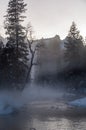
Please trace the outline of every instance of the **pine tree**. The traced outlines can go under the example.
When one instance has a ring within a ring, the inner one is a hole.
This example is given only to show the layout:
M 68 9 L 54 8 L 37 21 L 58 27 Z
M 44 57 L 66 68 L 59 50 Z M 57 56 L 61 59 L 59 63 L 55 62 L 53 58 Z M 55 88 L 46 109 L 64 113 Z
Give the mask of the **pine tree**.
M 20 42 L 24 41 L 25 36 L 24 29 L 25 29 L 21 24 L 22 21 L 23 23 L 25 16 L 22 15 L 22 13 L 24 13 L 26 11 L 25 6 L 26 8 L 26 3 L 25 5 L 23 0 L 10 0 L 8 5 L 7 14 L 5 17 L 6 17 L 5 24 L 5 29 L 7 30 L 6 33 L 8 35 L 7 39 L 8 37 L 8 43 L 10 47 L 12 43 L 12 47 L 13 45 L 13 44 L 17 46 L 17 50 L 18 49 L 19 43 Z
M 0 40 L 0 85 L 1 87 L 3 77 L 2 64 L 2 55 L 4 47 L 4 44 L 2 40 Z
M 75 22 L 72 22 L 72 24 L 69 31 L 68 37 L 70 37 L 74 39 L 80 39 L 80 37 L 81 37 L 79 33 L 81 32 L 77 29 Z
M 25 13 L 26 9 L 26 3 L 25 5 L 24 0 L 10 0 L 8 4 L 7 15 L 5 15 L 5 26 L 7 38 L 8 41 L 7 42 L 5 50 L 5 54 L 2 54 L 7 56 L 5 56 L 7 63 L 7 76 L 9 79 L 9 84 L 13 85 L 14 86 L 19 86 L 20 88 L 21 84 L 23 85 L 25 78 L 27 69 L 28 57 L 28 50 L 27 43 L 25 41 L 25 29 L 22 25 L 22 23 L 24 20 L 25 16 L 22 14 Z
M 70 30 L 68 36 L 66 38 L 66 42 L 64 43 L 65 47 L 65 52 L 64 57 L 65 55 L 65 61 L 67 62 L 68 66 L 67 67 L 72 69 L 76 68 L 74 69 L 82 67 L 81 66 L 81 61 L 82 53 L 83 43 L 83 39 L 81 35 L 80 34 L 80 33 L 77 28 L 75 23 L 73 22 L 70 28 Z

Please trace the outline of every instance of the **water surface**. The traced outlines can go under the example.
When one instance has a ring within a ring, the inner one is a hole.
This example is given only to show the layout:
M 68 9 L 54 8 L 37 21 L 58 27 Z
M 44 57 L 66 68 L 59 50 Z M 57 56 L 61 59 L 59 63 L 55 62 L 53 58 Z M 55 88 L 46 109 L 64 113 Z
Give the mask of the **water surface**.
M 0 116 L 0 130 L 86 130 L 86 114 L 84 109 L 73 108 L 73 107 L 67 105 L 65 102 L 61 101 L 54 101 L 51 100 L 47 101 L 34 101 L 28 104 L 29 105 L 22 108 L 16 113 L 16 112 L 10 115 L 4 115 Z

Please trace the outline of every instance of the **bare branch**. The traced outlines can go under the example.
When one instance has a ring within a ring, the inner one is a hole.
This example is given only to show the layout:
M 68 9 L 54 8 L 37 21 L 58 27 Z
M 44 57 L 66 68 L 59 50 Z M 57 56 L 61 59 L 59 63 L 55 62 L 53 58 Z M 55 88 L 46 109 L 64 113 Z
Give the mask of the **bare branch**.
M 27 25 L 26 32 L 26 37 L 29 49 L 31 56 L 30 64 L 28 70 L 26 79 L 26 83 L 27 83 L 29 78 L 30 78 L 31 71 L 34 64 L 33 61 L 34 63 L 34 59 L 37 48 L 37 44 L 35 47 L 32 47 L 33 42 L 34 44 L 33 36 L 33 32 L 31 24 L 30 23 Z

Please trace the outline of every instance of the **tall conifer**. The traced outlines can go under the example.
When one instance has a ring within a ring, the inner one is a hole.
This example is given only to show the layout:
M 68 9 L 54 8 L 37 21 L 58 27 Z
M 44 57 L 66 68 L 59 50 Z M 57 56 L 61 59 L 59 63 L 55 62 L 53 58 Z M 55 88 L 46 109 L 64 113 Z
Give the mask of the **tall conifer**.
M 24 83 L 22 82 L 24 82 L 27 71 L 28 55 L 28 50 L 27 43 L 25 41 L 25 29 L 22 24 L 22 23 L 24 20 L 25 16 L 22 14 L 24 14 L 26 10 L 26 5 L 28 5 L 24 3 L 24 0 L 10 0 L 8 4 L 7 15 L 5 15 L 5 26 L 7 38 L 7 42 L 5 50 L 6 50 L 5 52 L 7 64 L 7 77 L 9 77 L 9 83 L 14 85 L 15 86 L 22 86 L 20 85 Z

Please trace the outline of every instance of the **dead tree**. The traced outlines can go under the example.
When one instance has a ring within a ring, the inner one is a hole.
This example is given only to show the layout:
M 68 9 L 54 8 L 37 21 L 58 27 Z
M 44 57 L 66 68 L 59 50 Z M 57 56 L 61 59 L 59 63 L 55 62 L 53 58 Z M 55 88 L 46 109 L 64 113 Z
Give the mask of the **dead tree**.
M 31 57 L 28 69 L 27 76 L 26 77 L 25 84 L 27 84 L 30 79 L 30 76 L 33 65 L 36 65 L 34 62 L 35 55 L 37 50 L 38 50 L 39 47 L 37 43 L 33 49 L 33 44 L 35 44 L 34 41 L 32 27 L 30 23 L 29 23 L 26 29 L 26 39 L 28 44 L 29 50 Z

